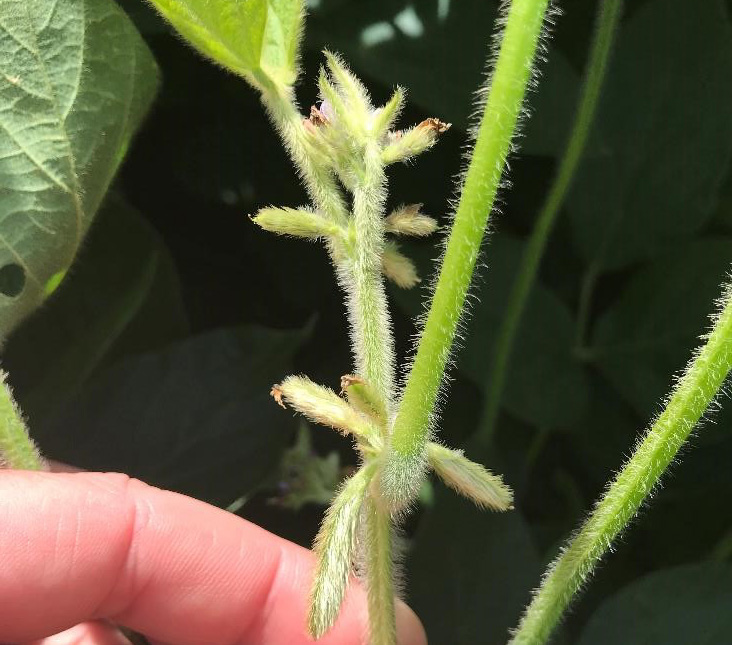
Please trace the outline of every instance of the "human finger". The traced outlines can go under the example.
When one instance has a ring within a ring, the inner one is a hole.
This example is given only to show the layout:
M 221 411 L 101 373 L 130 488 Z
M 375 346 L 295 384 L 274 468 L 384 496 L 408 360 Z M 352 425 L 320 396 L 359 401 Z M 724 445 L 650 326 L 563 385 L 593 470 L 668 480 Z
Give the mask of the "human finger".
M 154 488 L 120 474 L 87 473 L 61 474 L 4 471 L 0 475 L 0 549 L 6 565 L 0 569 L 0 642 L 23 642 L 55 633 L 84 621 L 105 618 L 132 628 L 156 640 L 178 645 L 256 643 L 263 645 L 297 645 L 311 642 L 304 632 L 307 598 L 314 562 L 311 553 L 231 514 L 182 495 Z M 364 591 L 353 584 L 337 624 L 321 641 L 322 645 L 361 645 L 366 628 Z M 399 610 L 402 645 L 422 645 L 426 642 L 419 622 L 404 606 Z
M 131 642 L 115 627 L 105 622 L 94 621 L 80 624 L 55 635 L 28 643 L 25 645 L 131 645 Z

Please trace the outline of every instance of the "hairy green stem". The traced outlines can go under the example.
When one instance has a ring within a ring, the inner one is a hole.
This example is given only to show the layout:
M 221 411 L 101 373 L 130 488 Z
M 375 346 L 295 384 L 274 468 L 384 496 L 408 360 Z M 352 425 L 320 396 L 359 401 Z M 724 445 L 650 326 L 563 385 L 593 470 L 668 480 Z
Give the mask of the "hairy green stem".
M 353 218 L 357 243 L 353 245 L 352 257 L 349 266 L 351 272 L 348 298 L 352 330 L 354 335 L 357 372 L 379 393 L 389 411 L 394 389 L 394 348 L 381 264 L 383 254 L 385 233 L 384 210 L 386 178 L 380 156 L 380 151 L 375 142 L 369 142 L 364 149 L 363 172 L 354 188 Z
M 395 593 L 392 548 L 392 526 L 389 513 L 380 507 L 372 498 L 368 498 L 364 505 L 367 554 L 366 552 L 367 592 L 367 600 L 369 617 L 370 645 L 396 645 Z
M 540 261 L 583 152 L 593 122 L 615 35 L 622 11 L 622 0 L 603 0 L 600 4 L 583 87 L 579 101 L 573 126 L 553 184 L 541 209 L 524 253 L 520 271 L 515 280 L 497 337 L 496 352 L 489 374 L 484 407 L 478 429 L 478 439 L 486 447 L 491 442 L 504 388 L 507 368 L 511 356 L 516 335 L 530 293 L 537 276 Z
M 345 292 L 357 372 L 379 392 L 388 406 L 393 397 L 394 383 L 394 348 L 381 269 L 381 259 L 384 243 L 383 211 L 386 179 L 376 144 L 368 143 L 364 152 L 363 167 L 355 184 L 353 204 L 353 231 L 357 240 L 345 249 L 347 257 L 333 248 L 329 249 L 341 287 Z M 347 227 L 349 218 L 343 195 L 331 170 L 322 166 L 308 148 L 307 133 L 300 113 L 291 92 L 271 90 L 263 93 L 263 100 L 303 179 L 309 195 L 319 212 L 333 221 Z
M 463 186 L 433 299 L 420 340 L 416 356 L 398 410 L 391 438 L 391 448 L 396 458 L 406 461 L 423 452 L 430 432 L 431 419 L 452 345 L 460 319 L 487 222 L 491 212 L 523 103 L 549 0 L 513 0 L 508 11 L 498 56 L 489 85 L 490 89 L 480 124 L 472 157 L 464 178 Z
M 364 143 L 363 156 L 354 172 L 352 218 L 348 212 L 341 191 L 331 170 L 319 164 L 317 154 L 312 154 L 302 117 L 291 93 L 270 91 L 263 94 L 264 101 L 303 179 L 309 194 L 318 212 L 342 227 L 347 240 L 343 247 L 336 248 L 331 242 L 329 249 L 339 282 L 345 293 L 357 373 L 378 393 L 388 413 L 391 409 L 394 390 L 394 347 L 381 265 L 385 238 L 384 209 L 386 191 L 386 177 L 380 149 L 376 141 L 370 139 Z M 396 645 L 396 631 L 392 558 L 392 529 L 390 514 L 369 497 L 364 501 L 365 535 L 363 540 L 371 645 Z
M 4 467 L 25 470 L 42 470 L 46 467 L 35 445 L 29 436 L 27 429 L 7 383 L 5 373 L 0 372 L 1 385 L 0 390 L 0 461 Z
M 540 645 L 546 642 L 572 598 L 587 580 L 597 563 L 618 535 L 624 529 L 653 490 L 660 478 L 676 455 L 705 411 L 718 393 L 732 367 L 732 284 L 725 289 L 723 299 L 724 305 L 704 346 L 700 349 L 675 387 L 663 413 L 658 417 L 596 506 L 589 518 L 550 568 L 536 593 L 511 641 L 512 645 Z
M 331 171 L 315 161 L 308 149 L 306 132 L 303 123 L 303 118 L 299 111 L 292 92 L 276 88 L 262 93 L 262 100 L 284 143 L 304 183 L 309 196 L 321 214 L 335 222 L 345 224 L 347 220 L 347 211 L 342 194 Z

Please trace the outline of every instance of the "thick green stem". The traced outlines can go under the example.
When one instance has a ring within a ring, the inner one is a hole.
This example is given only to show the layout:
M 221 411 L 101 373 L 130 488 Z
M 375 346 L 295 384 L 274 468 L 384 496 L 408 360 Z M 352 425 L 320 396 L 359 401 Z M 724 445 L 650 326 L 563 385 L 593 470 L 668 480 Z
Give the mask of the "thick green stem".
M 446 365 L 462 312 L 486 225 L 491 212 L 527 88 L 549 0 L 513 0 L 509 8 L 499 54 L 489 84 L 489 92 L 471 160 L 465 175 L 463 187 L 431 306 L 420 340 L 418 349 L 396 417 L 391 440 L 393 456 L 405 462 L 423 452 L 430 431 L 431 419 Z
M 45 465 L 34 443 L 30 438 L 20 412 L 14 400 L 10 389 L 6 381 L 6 373 L 0 373 L 1 386 L 0 391 L 0 462 L 5 467 L 24 470 L 43 470 Z
M 491 442 L 505 384 L 506 370 L 511 356 L 516 334 L 548 240 L 584 149 L 594 117 L 613 43 L 622 12 L 622 0 L 603 0 L 599 6 L 595 33 L 591 48 L 583 89 L 580 98 L 573 127 L 555 179 L 540 212 L 524 253 L 521 270 L 515 280 L 498 334 L 494 359 L 489 374 L 484 406 L 478 432 L 479 441 L 486 446 Z
M 370 645 L 396 645 L 395 597 L 392 546 L 392 527 L 389 513 L 378 506 L 371 496 L 364 505 L 366 528 L 366 543 L 368 550 L 366 554 L 367 592 L 367 600 L 369 616 Z
M 688 436 L 719 391 L 732 367 L 732 284 L 724 292 L 724 308 L 718 317 L 706 343 L 697 354 L 676 386 L 665 409 L 655 422 L 596 506 L 589 518 L 550 568 L 527 610 L 511 642 L 514 645 L 540 645 L 546 642 L 570 601 L 591 574 L 595 566 L 617 536 L 627 525 L 650 494 Z

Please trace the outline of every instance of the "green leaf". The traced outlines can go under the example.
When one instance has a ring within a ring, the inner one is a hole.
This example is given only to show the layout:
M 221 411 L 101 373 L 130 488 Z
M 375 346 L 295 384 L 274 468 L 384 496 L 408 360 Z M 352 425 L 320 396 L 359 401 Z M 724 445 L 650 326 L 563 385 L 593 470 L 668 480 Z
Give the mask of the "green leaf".
M 0 90 L 0 275 L 12 279 L 0 281 L 0 339 L 44 299 L 48 282 L 69 268 L 111 180 L 153 98 L 157 83 L 157 71 L 153 58 L 127 16 L 110 0 L 0 0 L 0 57 L 3 62 Z
M 33 425 L 71 397 L 94 373 L 122 355 L 152 350 L 187 336 L 189 331 L 174 263 L 158 234 L 139 214 L 114 195 L 103 206 L 70 274 L 48 300 L 45 306 L 29 318 L 10 338 L 3 352 L 3 362 L 21 396 L 24 411 Z
M 506 642 L 509 628 L 516 623 L 525 604 L 530 599 L 530 591 L 540 578 L 541 564 L 527 527 L 518 510 L 500 514 L 480 512 L 469 502 L 440 486 L 436 495 L 435 505 L 426 514 L 416 536 L 413 550 L 408 558 L 409 602 L 424 622 L 430 642 L 454 645 L 497 644 Z
M 732 232 L 732 168 L 730 168 L 719 195 L 719 199 L 716 210 L 713 222 L 728 232 Z
M 504 405 L 515 416 L 538 427 L 561 428 L 570 426 L 581 416 L 587 405 L 588 393 L 582 365 L 573 357 L 574 335 L 574 322 L 568 307 L 551 291 L 540 284 L 535 284 L 518 331 L 513 353 L 508 368 L 504 393 Z M 465 348 L 458 355 L 460 369 L 483 388 L 495 350 L 496 335 L 505 310 L 513 280 L 518 272 L 522 256 L 522 243 L 503 235 L 497 234 L 492 237 L 487 254 L 488 267 L 467 325 Z
M 274 403 L 269 394 L 271 385 L 289 371 L 289 360 L 309 331 L 289 332 L 249 327 L 213 331 L 172 345 L 163 350 L 126 358 L 96 377 L 53 418 L 34 425 L 34 435 L 47 454 L 71 464 L 90 469 L 123 471 L 152 483 L 222 505 L 252 491 L 273 472 L 296 427 L 297 420 Z
M 272 82 L 276 84 L 292 85 L 296 77 L 298 46 L 304 13 L 302 0 L 150 0 L 153 4 L 178 32 L 200 52 L 231 71 L 244 77 L 257 87 Z
M 657 411 L 662 398 L 669 391 L 673 374 L 682 370 L 690 357 L 690 350 L 698 344 L 697 338 L 707 331 L 710 325 L 708 318 L 732 259 L 730 238 L 718 237 L 688 244 L 660 257 L 635 275 L 617 301 L 597 322 L 589 355 L 601 371 L 644 419 Z
M 709 562 L 661 570 L 644 577 L 623 589 L 604 603 L 590 619 L 579 640 L 579 645 L 641 645 L 661 643 L 665 645 L 717 645 L 732 641 L 732 565 L 720 563 Z
M 639 8 L 619 36 L 616 53 L 610 67 L 596 123 L 601 124 L 606 142 L 605 154 L 587 159 L 578 171 L 568 202 L 576 241 L 585 260 L 597 268 L 609 270 L 620 268 L 675 245 L 678 238 L 699 230 L 713 214 L 716 199 L 732 150 L 732 83 L 732 31 L 722 0 L 694 3 L 683 0 L 652 0 Z
M 335 450 L 322 457 L 315 451 L 309 426 L 302 422 L 298 428 L 296 442 L 283 454 L 278 470 L 277 477 L 279 493 L 272 501 L 279 506 L 296 511 L 309 504 L 326 505 L 333 499 L 343 478 L 339 455 Z
M 263 69 L 286 85 L 291 85 L 295 82 L 298 54 L 298 47 L 301 35 L 304 12 L 302 0 L 269 0 L 268 5 L 267 21 L 260 64 Z

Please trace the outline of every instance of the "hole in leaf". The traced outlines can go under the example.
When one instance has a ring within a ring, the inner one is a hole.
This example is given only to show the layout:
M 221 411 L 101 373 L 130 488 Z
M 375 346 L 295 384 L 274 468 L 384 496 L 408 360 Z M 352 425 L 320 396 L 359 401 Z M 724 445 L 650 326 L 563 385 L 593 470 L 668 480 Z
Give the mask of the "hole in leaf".
M 0 268 L 0 293 L 9 297 L 16 297 L 22 292 L 25 285 L 26 278 L 24 269 L 19 264 L 8 264 Z

